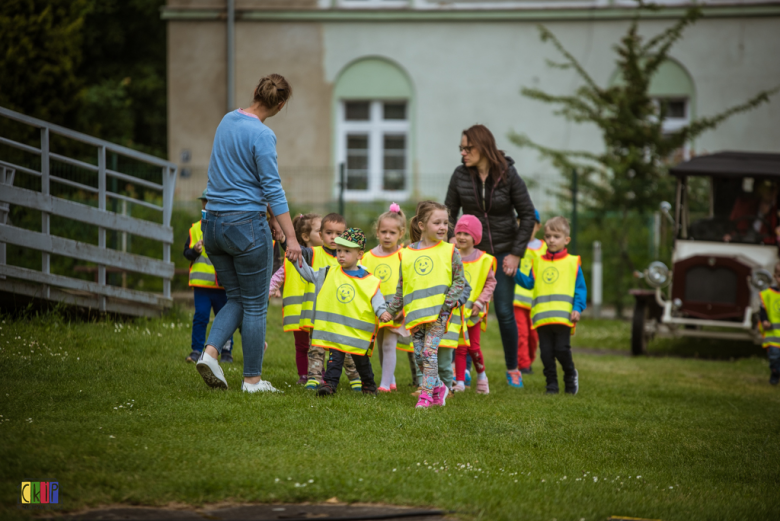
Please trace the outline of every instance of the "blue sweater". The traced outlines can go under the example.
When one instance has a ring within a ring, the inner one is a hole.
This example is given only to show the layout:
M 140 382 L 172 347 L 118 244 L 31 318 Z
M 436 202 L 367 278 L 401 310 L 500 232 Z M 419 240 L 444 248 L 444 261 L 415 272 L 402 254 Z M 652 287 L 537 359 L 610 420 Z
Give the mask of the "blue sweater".
M 577 311 L 581 313 L 586 308 L 587 292 L 586 284 L 581 266 L 579 265 L 576 280 L 573 301 L 573 311 Z M 535 276 L 532 269 L 528 275 L 524 274 L 518 269 L 515 276 L 515 282 L 522 287 L 529 290 L 533 289 L 535 284 Z M 554 257 L 566 251 L 564 249 L 563 252 L 547 252 Z
M 252 211 L 265 212 L 269 206 L 275 215 L 280 215 L 289 211 L 288 205 L 278 172 L 275 133 L 258 119 L 233 110 L 224 116 L 216 131 L 208 171 L 208 200 L 206 209 L 210 211 Z

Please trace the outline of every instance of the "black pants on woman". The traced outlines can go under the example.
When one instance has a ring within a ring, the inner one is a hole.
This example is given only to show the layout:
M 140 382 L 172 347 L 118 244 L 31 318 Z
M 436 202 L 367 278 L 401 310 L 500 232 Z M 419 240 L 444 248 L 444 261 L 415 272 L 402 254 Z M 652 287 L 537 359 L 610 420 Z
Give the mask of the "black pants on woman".
M 559 392 L 559 386 L 557 376 L 556 358 L 561 365 L 564 372 L 564 383 L 566 392 L 574 392 L 576 376 L 570 345 L 571 329 L 567 325 L 551 324 L 538 327 L 539 347 L 544 368 L 543 373 L 546 378 L 548 392 Z
M 342 372 L 346 354 L 347 353 L 330 348 L 327 369 L 323 378 L 326 384 L 335 392 L 337 388 Z M 370 358 L 365 355 L 359 355 L 352 353 L 351 355 L 361 379 L 363 392 L 368 393 L 375 394 L 377 390 L 375 382 Z

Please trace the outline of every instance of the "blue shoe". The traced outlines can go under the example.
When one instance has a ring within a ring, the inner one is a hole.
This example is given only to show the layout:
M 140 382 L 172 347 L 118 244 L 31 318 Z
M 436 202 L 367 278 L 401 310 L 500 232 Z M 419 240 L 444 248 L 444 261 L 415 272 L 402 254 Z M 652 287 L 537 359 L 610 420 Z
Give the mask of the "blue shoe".
M 353 391 L 358 392 L 362 392 L 362 383 L 360 379 L 356 379 L 354 380 L 350 380 L 350 386 L 352 390 Z
M 317 391 L 320 387 L 320 383 L 315 379 L 311 379 L 306 382 L 304 388 L 308 390 Z
M 512 371 L 506 371 L 507 382 L 510 387 L 517 388 L 523 388 L 524 386 L 521 372 L 517 370 Z
M 471 371 L 467 370 L 465 372 L 465 379 L 464 381 L 465 387 L 469 388 L 471 385 L 471 377 L 470 372 Z

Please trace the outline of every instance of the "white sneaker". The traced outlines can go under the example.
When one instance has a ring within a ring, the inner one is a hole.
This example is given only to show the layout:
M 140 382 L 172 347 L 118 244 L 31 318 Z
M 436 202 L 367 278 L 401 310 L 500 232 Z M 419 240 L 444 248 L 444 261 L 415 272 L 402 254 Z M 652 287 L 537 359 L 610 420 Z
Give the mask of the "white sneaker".
M 453 392 L 464 392 L 465 390 L 465 384 L 466 383 L 458 381 L 453 387 Z
M 197 363 L 196 367 L 206 384 L 212 388 L 227 389 L 228 387 L 224 374 L 216 359 L 208 354 L 204 350 L 202 353 L 200 358 Z
M 245 382 L 242 383 L 242 391 L 250 393 L 261 392 L 282 392 L 276 389 L 269 381 L 261 380 L 255 384 L 252 384 Z

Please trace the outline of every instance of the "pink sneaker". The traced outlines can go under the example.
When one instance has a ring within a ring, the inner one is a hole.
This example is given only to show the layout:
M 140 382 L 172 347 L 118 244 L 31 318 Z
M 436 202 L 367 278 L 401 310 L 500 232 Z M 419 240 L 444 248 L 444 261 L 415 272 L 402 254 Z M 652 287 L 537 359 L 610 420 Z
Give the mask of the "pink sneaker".
M 489 388 L 488 381 L 487 379 L 477 380 L 477 384 L 476 393 L 479 394 L 489 394 Z
M 390 386 L 390 391 L 396 391 L 397 389 L 397 385 L 394 383 L 393 382 Z
M 433 400 L 433 405 L 440 406 L 445 406 L 446 398 L 449 393 L 449 389 L 443 383 L 442 385 L 434 389 Z
M 378 387 L 377 390 L 378 392 L 389 393 L 391 392 L 391 389 L 386 388 L 382 387 Z
M 415 407 L 418 408 L 428 408 L 434 405 L 433 398 L 425 392 L 421 392 L 419 399 Z
M 465 384 L 463 383 L 457 382 L 453 387 L 453 393 L 460 392 L 464 392 L 465 390 Z

